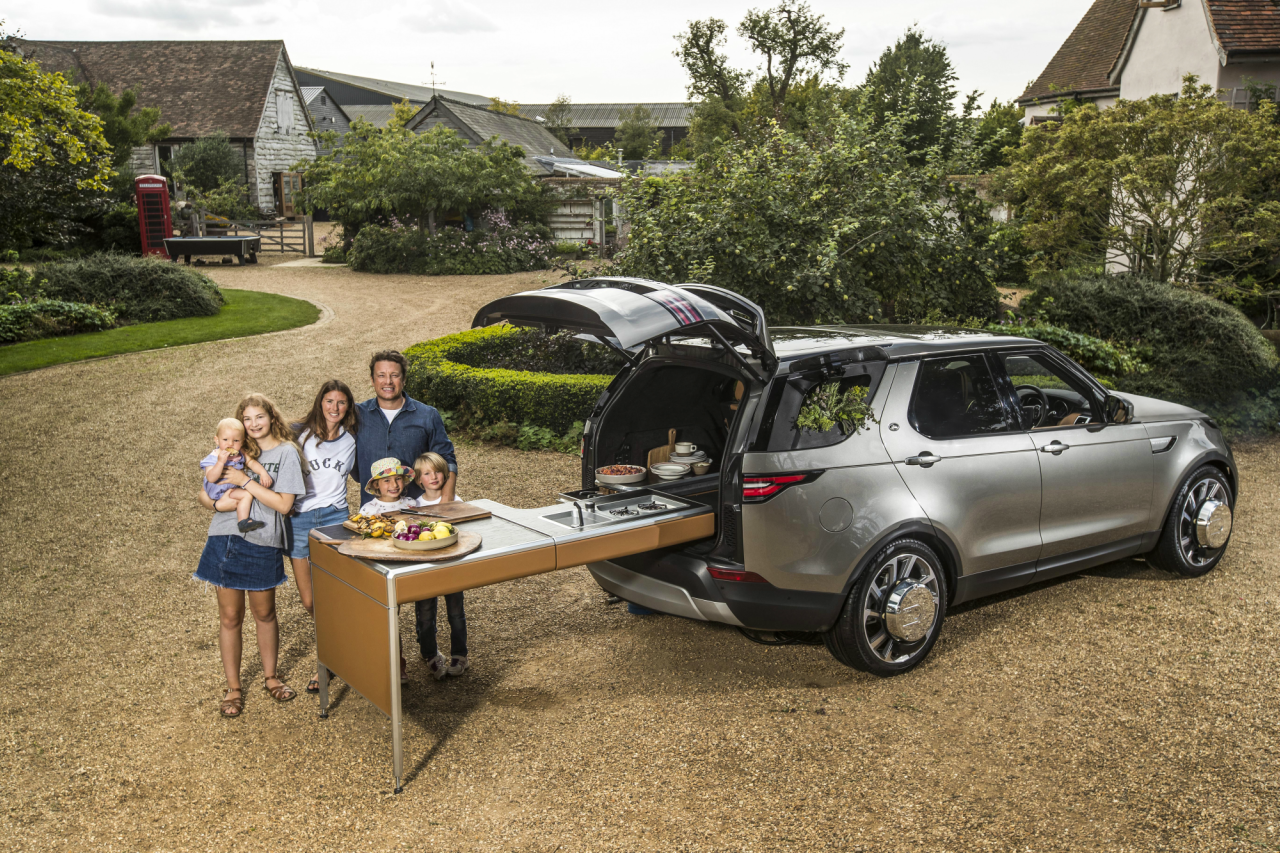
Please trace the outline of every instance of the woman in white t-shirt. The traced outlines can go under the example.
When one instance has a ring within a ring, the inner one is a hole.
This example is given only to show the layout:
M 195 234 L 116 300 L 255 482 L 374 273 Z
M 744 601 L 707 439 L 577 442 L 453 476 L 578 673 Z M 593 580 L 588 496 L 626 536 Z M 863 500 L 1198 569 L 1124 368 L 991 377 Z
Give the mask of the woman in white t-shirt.
M 291 517 L 292 535 L 288 549 L 301 602 L 308 613 L 313 613 L 312 579 L 309 555 L 309 533 L 314 528 L 342 524 L 347 518 L 347 481 L 355 461 L 357 420 L 353 395 L 347 385 L 334 378 L 324 383 L 316 396 L 310 412 L 302 422 L 294 425 L 298 443 L 302 448 L 307 491 L 298 501 L 296 514 Z

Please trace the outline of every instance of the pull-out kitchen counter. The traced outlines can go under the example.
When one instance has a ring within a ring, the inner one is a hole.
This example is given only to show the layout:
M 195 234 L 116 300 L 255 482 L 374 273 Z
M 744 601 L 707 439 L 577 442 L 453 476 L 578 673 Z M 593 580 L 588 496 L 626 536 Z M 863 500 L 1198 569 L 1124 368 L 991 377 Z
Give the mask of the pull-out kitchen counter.
M 354 535 L 341 526 L 313 529 L 311 546 L 321 719 L 328 718 L 328 673 L 333 672 L 391 718 L 395 791 L 400 793 L 403 765 L 398 605 L 537 574 L 698 540 L 714 534 L 714 513 L 710 507 L 662 498 L 674 508 L 665 512 L 574 527 L 566 526 L 565 512 L 573 513 L 572 505 L 562 504 L 524 511 L 486 500 L 471 502 L 493 513 L 489 518 L 455 524 L 458 529 L 479 534 L 483 540 L 478 551 L 448 562 L 378 562 L 342 555 L 335 546 Z

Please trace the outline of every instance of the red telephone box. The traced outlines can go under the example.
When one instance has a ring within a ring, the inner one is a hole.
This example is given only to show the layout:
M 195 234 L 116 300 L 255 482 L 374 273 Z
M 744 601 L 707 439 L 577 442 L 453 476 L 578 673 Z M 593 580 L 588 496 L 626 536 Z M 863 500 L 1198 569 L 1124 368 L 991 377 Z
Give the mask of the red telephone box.
M 135 178 L 135 195 L 137 203 L 143 255 L 157 255 L 168 257 L 164 240 L 173 237 L 167 180 L 163 176 L 153 175 L 146 175 Z

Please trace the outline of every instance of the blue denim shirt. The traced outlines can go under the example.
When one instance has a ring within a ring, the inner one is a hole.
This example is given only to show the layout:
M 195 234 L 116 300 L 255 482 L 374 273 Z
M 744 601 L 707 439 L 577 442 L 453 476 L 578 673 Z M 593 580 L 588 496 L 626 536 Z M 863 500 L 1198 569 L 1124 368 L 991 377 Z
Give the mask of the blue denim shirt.
M 431 450 L 445 458 L 451 472 L 457 472 L 455 452 L 439 413 L 435 408 L 412 399 L 406 395 L 403 407 L 389 424 L 380 408 L 376 397 L 358 404 L 356 408 L 359 426 L 356 436 L 356 465 L 351 474 L 361 486 L 361 505 L 373 498 L 363 489 L 370 476 L 373 463 L 383 458 L 394 457 L 406 466 L 412 467 L 417 456 Z M 419 497 L 423 491 L 415 484 L 410 485 L 407 495 Z

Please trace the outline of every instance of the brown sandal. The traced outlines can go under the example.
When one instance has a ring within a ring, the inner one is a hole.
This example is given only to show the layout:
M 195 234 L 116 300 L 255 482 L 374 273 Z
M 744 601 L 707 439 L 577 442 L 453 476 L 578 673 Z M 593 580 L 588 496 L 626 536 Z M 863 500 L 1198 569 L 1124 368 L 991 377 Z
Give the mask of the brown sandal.
M 244 704 L 243 693 L 243 688 L 228 688 L 220 705 L 220 715 L 227 718 L 238 718 L 242 713 Z M 229 698 L 232 692 L 241 694 L 235 698 Z
M 275 676 L 268 676 L 264 678 L 264 687 L 274 700 L 281 703 L 293 700 L 297 696 L 296 692 L 281 679 Z M 275 680 L 280 683 L 274 688 L 267 684 L 271 680 Z

